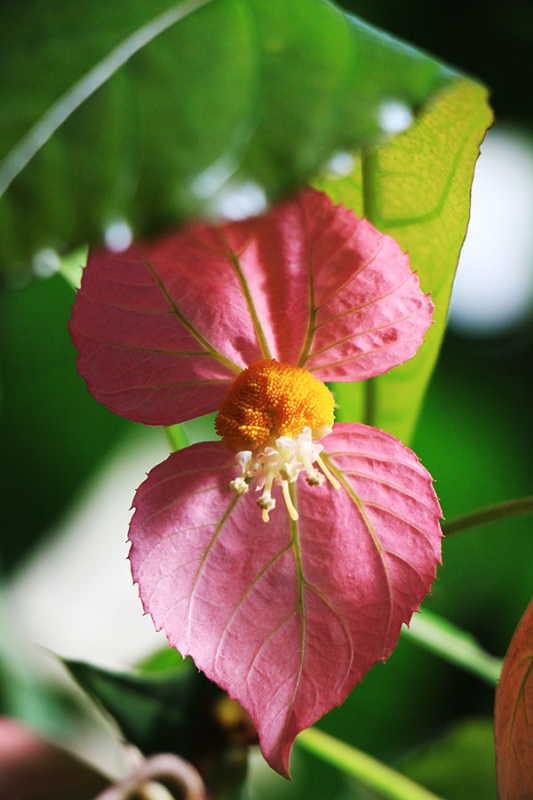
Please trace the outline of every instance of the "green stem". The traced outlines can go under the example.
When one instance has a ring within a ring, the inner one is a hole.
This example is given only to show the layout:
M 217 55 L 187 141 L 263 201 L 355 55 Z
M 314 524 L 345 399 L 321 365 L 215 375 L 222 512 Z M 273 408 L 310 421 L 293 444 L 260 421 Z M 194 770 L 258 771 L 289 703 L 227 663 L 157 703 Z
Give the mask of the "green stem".
M 489 683 L 494 687 L 498 682 L 502 666 L 502 661 L 484 650 L 471 634 L 462 630 L 447 620 L 425 609 L 420 614 L 416 614 L 412 617 L 409 628 L 403 627 L 402 635 L 414 641 L 421 646 L 451 663 L 464 669 Z
M 529 513 L 533 513 L 533 496 L 506 501 L 483 509 L 463 515 L 442 523 L 442 528 L 443 532 L 446 536 L 466 530 L 473 527 Z
M 361 155 L 362 185 L 363 199 L 363 216 L 373 224 L 377 226 L 378 216 L 378 211 L 377 188 L 375 177 L 377 173 L 378 161 L 377 153 L 375 148 L 363 148 Z M 364 383 L 364 397 L 363 420 L 364 423 L 371 426 L 375 424 L 376 404 L 376 385 L 374 379 L 367 379 Z
M 183 449 L 189 445 L 189 440 L 181 424 L 176 424 L 174 425 L 165 427 L 164 430 L 169 444 L 173 452 Z
M 362 180 L 363 200 L 363 216 L 373 224 L 377 226 L 379 214 L 378 209 L 377 184 L 375 177 L 378 173 L 378 156 L 376 148 L 366 148 L 362 150 L 361 157 Z
M 368 786 L 381 793 L 383 797 L 392 800 L 441 800 L 438 796 L 379 761 L 343 742 L 336 739 L 316 728 L 309 728 L 299 735 L 297 741 L 300 746 Z
M 364 396 L 363 421 L 365 424 L 370 426 L 374 425 L 376 409 L 376 385 L 374 377 L 365 381 L 363 386 Z

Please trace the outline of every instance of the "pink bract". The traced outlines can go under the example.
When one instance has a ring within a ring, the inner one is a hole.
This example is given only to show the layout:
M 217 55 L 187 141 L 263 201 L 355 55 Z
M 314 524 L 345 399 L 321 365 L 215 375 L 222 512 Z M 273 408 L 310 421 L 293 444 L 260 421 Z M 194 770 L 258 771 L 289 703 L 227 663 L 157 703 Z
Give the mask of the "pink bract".
M 199 668 L 241 702 L 256 724 L 264 757 L 281 774 L 288 775 L 290 750 L 296 735 L 341 701 L 376 661 L 386 659 L 396 644 L 402 623 L 407 623 L 431 587 L 440 558 L 440 510 L 430 476 L 412 452 L 388 434 L 358 423 L 338 424 L 322 441 L 324 461 L 341 485 L 309 486 L 301 475 L 293 485 L 299 519 L 291 520 L 282 501 L 270 512 L 270 522 L 262 523 L 254 491 L 235 496 L 228 486 L 237 473 L 234 457 L 218 442 L 201 443 L 177 452 L 152 470 L 136 494 L 130 531 L 132 572 L 146 610 L 182 655 L 191 654 Z M 381 374 L 414 356 L 431 321 L 432 307 L 398 244 L 323 195 L 308 189 L 259 218 L 219 226 L 193 225 L 117 254 L 97 250 L 90 256 L 73 311 L 70 331 L 79 353 L 78 367 L 94 397 L 118 414 L 146 424 L 170 425 L 216 410 L 231 381 L 253 361 L 270 358 L 307 368 L 322 381 L 359 381 Z
M 137 492 L 130 532 L 133 578 L 139 585 L 144 608 L 182 654 L 191 654 L 200 669 L 242 703 L 256 724 L 265 758 L 279 772 L 287 776 L 290 749 L 295 735 L 342 701 L 375 662 L 386 659 L 396 645 L 402 623 L 407 622 L 431 587 L 440 555 L 440 511 L 429 475 L 415 455 L 390 435 L 365 425 L 338 424 L 324 441 L 327 462 L 343 485 L 339 492 L 328 485 L 310 488 L 303 479 L 297 482 L 296 499 L 300 519 L 293 523 L 282 507 L 274 511 L 268 524 L 261 523 L 252 491 L 238 498 L 227 490 L 235 471 L 234 460 L 218 442 L 198 444 L 174 454 L 153 470 Z
M 77 367 L 94 397 L 117 414 L 146 424 L 169 425 L 216 410 L 230 382 L 252 361 L 271 357 L 307 368 L 322 381 L 359 381 L 379 375 L 414 356 L 431 321 L 432 302 L 421 292 L 417 278 L 397 243 L 341 206 L 334 206 L 324 193 L 307 190 L 261 217 L 217 227 L 205 225 L 188 226 L 153 242 L 135 245 L 121 254 L 98 250 L 91 253 L 73 310 L 70 330 L 79 355 Z

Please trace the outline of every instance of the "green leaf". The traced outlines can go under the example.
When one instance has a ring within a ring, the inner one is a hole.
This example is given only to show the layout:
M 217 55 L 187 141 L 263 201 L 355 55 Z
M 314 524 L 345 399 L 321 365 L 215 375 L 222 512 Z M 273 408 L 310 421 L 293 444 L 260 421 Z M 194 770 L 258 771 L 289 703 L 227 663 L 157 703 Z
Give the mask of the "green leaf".
M 73 10 L 67 0 L 27 0 L 22 14 L 17 3 L 8 4 L 0 32 L 0 65 L 5 89 L 0 100 L 0 219 L 0 251 L 4 265 L 28 264 L 44 247 L 66 252 L 87 242 L 100 241 L 111 222 L 126 219 L 138 236 L 191 215 L 226 213 L 235 216 L 261 211 L 265 204 L 311 178 L 331 155 L 383 138 L 379 114 L 384 100 L 400 101 L 416 112 L 456 76 L 437 61 L 348 16 L 326 0 L 185 0 L 169 9 L 167 0 L 132 0 L 121 8 L 104 0 L 93 0 Z
M 221 800 L 235 798 L 246 774 L 247 745 L 257 741 L 255 730 L 242 708 L 225 693 L 198 671 L 190 658 L 183 659 L 175 650 L 167 648 L 155 655 L 136 672 L 120 673 L 81 662 L 64 660 L 64 664 L 78 683 L 96 703 L 116 721 L 124 738 L 139 748 L 144 755 L 166 752 L 175 753 L 192 762 L 200 771 L 205 781 Z
M 65 333 L 74 291 L 57 275 L 48 280 L 39 280 L 17 291 L 0 291 L 0 398 L 2 420 L 0 427 L 0 506 L 2 510 L 1 556 L 6 574 L 12 572 L 20 561 L 28 557 L 30 549 L 48 536 L 82 484 L 121 440 L 135 431 L 134 425 L 106 411 L 91 399 L 73 366 L 75 352 Z M 28 502 L 28 486 L 32 487 L 32 503 Z
M 411 438 L 428 382 L 437 358 L 444 331 L 452 284 L 469 217 L 470 189 L 480 144 L 492 120 L 485 87 L 470 81 L 459 78 L 436 94 L 408 130 L 373 148 L 366 148 L 362 157 L 356 158 L 352 172 L 344 178 L 322 179 L 314 184 L 328 192 L 332 199 L 369 218 L 380 230 L 389 234 L 409 253 L 412 267 L 418 274 L 423 291 L 431 293 L 435 306 L 434 323 L 416 357 L 400 367 L 365 384 L 336 384 L 334 390 L 340 408 L 337 417 L 341 420 L 358 419 L 385 429 L 405 442 Z
M 194 750 L 194 728 L 198 734 L 198 708 L 210 703 L 212 698 L 221 692 L 217 687 L 204 679 L 189 659 L 169 670 L 145 674 L 116 672 L 77 661 L 64 661 L 65 665 L 82 688 L 109 714 L 114 718 L 127 741 L 135 745 L 146 755 L 162 752 L 174 752 L 190 760 Z
M 88 251 L 86 246 L 82 246 L 75 251 L 67 254 L 59 259 L 58 267 L 58 271 L 70 286 L 76 290 L 80 289 L 82 275 L 84 266 L 87 260 Z

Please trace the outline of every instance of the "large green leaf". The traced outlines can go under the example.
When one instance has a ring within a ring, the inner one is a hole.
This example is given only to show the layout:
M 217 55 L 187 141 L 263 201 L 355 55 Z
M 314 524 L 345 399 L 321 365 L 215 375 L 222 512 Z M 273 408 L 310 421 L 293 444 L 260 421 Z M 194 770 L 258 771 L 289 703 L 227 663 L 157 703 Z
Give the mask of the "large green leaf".
M 350 174 L 341 178 L 322 178 L 314 184 L 325 190 L 332 198 L 371 220 L 382 231 L 388 233 L 410 254 L 411 266 L 418 274 L 423 291 L 431 293 L 435 306 L 434 323 L 416 357 L 393 371 L 363 384 L 335 384 L 335 393 L 339 407 L 338 419 L 359 419 L 387 430 L 406 442 L 411 438 L 426 388 L 438 354 L 444 331 L 453 280 L 469 217 L 471 183 L 480 144 L 492 120 L 485 87 L 459 77 L 434 96 L 409 129 L 375 147 L 363 149 L 363 155 L 356 157 Z
M 0 67 L 4 79 L 0 104 L 0 259 L 9 267 L 28 264 L 37 251 L 50 247 L 62 252 L 89 241 L 98 241 L 113 221 L 125 218 L 139 235 L 194 214 L 243 214 L 260 211 L 267 202 L 308 180 L 332 154 L 376 141 L 383 135 L 380 114 L 383 102 L 395 99 L 416 112 L 439 91 L 455 82 L 456 74 L 434 60 L 349 16 L 325 0 L 186 0 L 172 5 L 169 0 L 131 0 L 125 6 L 98 0 L 75 6 L 66 0 L 28 0 L 23 4 L 7 2 L 0 31 Z M 481 100 L 475 95 L 463 101 L 468 120 Z

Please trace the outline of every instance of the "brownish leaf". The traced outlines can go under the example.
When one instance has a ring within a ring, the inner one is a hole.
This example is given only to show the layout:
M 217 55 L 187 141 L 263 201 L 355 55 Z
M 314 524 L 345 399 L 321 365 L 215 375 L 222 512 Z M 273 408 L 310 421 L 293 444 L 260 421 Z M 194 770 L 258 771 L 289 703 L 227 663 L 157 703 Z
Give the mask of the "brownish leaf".
M 533 796 L 533 599 L 529 605 L 515 633 L 507 654 L 496 694 L 495 713 L 495 736 L 496 762 L 498 793 L 500 800 L 530 800 Z

